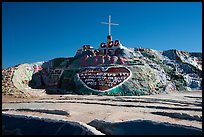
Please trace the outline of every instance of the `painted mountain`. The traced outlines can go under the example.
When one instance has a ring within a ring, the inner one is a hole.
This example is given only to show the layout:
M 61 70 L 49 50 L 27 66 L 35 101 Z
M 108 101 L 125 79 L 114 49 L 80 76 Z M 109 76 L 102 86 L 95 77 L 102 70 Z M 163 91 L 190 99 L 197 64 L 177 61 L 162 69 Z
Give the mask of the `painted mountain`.
M 38 89 L 45 89 L 46 94 L 59 94 L 64 93 L 85 94 L 108 95 L 129 96 L 150 95 L 154 94 L 174 92 L 196 90 L 202 90 L 201 80 L 202 82 L 202 53 L 188 52 L 177 50 L 156 51 L 156 50 L 145 48 L 128 48 L 122 45 L 118 39 L 114 41 L 110 41 L 106 43 L 101 43 L 98 49 L 94 49 L 91 45 L 85 45 L 78 49 L 75 56 L 70 58 L 57 58 L 47 61 L 28 64 L 21 64 L 7 68 L 2 70 L 2 94 L 18 97 L 28 97 L 37 96 Z

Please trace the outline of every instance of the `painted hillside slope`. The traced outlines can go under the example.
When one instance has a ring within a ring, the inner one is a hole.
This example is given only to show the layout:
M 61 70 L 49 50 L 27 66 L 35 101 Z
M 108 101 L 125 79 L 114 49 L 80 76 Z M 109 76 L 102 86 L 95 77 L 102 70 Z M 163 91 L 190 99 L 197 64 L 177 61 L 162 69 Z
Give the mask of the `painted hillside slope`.
M 57 58 L 44 62 L 40 62 L 29 64 L 22 64 L 2 70 L 2 93 L 17 96 L 32 96 L 29 89 L 36 89 L 40 88 L 49 91 L 49 89 L 60 89 L 56 92 L 70 91 L 79 94 L 93 94 L 116 95 L 147 95 L 156 94 L 164 92 L 166 93 L 174 91 L 193 90 L 198 89 L 198 90 L 202 89 L 201 83 L 202 79 L 202 53 L 192 53 L 176 50 L 158 51 L 146 48 L 135 48 L 129 49 L 116 41 L 112 47 L 107 47 L 103 51 L 103 42 L 98 50 L 88 45 L 85 45 L 78 50 L 75 57 L 67 58 Z M 116 42 L 118 46 L 114 46 Z

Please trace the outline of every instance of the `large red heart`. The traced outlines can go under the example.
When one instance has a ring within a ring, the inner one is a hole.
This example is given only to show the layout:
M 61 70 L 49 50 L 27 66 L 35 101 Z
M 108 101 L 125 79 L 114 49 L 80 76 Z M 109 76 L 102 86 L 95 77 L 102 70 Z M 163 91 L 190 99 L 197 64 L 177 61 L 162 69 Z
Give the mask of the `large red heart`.
M 79 74 L 78 72 L 78 76 L 83 84 L 83 85 L 92 90 L 99 91 L 107 91 L 115 87 L 120 85 L 128 79 L 131 75 L 131 71 L 128 69 L 124 67 L 110 67 L 105 70 L 101 70 L 101 68 L 87 68 L 82 71 Z

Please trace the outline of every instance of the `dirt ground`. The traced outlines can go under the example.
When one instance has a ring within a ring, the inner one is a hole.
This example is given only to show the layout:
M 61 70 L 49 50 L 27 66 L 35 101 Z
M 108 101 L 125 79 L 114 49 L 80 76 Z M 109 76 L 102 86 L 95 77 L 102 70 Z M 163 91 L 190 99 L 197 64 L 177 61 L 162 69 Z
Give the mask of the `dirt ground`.
M 174 92 L 167 94 L 162 94 L 146 96 L 108 96 L 86 95 L 45 95 L 38 97 L 27 99 L 14 98 L 6 96 L 2 96 L 2 112 L 12 114 L 21 114 L 60 119 L 71 121 L 78 121 L 88 123 L 95 119 L 110 121 L 115 122 L 135 120 L 141 119 L 144 120 L 151 120 L 163 122 L 166 122 L 202 128 L 202 91 L 184 91 L 182 92 Z

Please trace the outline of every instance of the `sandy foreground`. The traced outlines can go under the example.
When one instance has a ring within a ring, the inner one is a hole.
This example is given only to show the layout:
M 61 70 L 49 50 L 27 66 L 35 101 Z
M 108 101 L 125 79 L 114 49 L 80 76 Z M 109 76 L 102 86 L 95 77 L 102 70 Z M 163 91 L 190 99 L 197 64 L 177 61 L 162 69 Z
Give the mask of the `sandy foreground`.
M 202 128 L 202 91 L 187 91 L 185 92 L 174 92 L 167 94 L 162 94 L 146 96 L 108 96 L 86 95 L 44 95 L 40 97 L 33 98 L 27 99 L 13 98 L 6 96 L 2 96 L 2 112 L 5 112 L 9 114 L 20 114 L 38 116 L 42 117 L 59 119 L 73 121 L 78 121 L 88 123 L 95 119 L 108 121 L 113 122 L 118 122 L 134 120 L 150 120 L 162 122 L 168 122 L 177 124 Z

